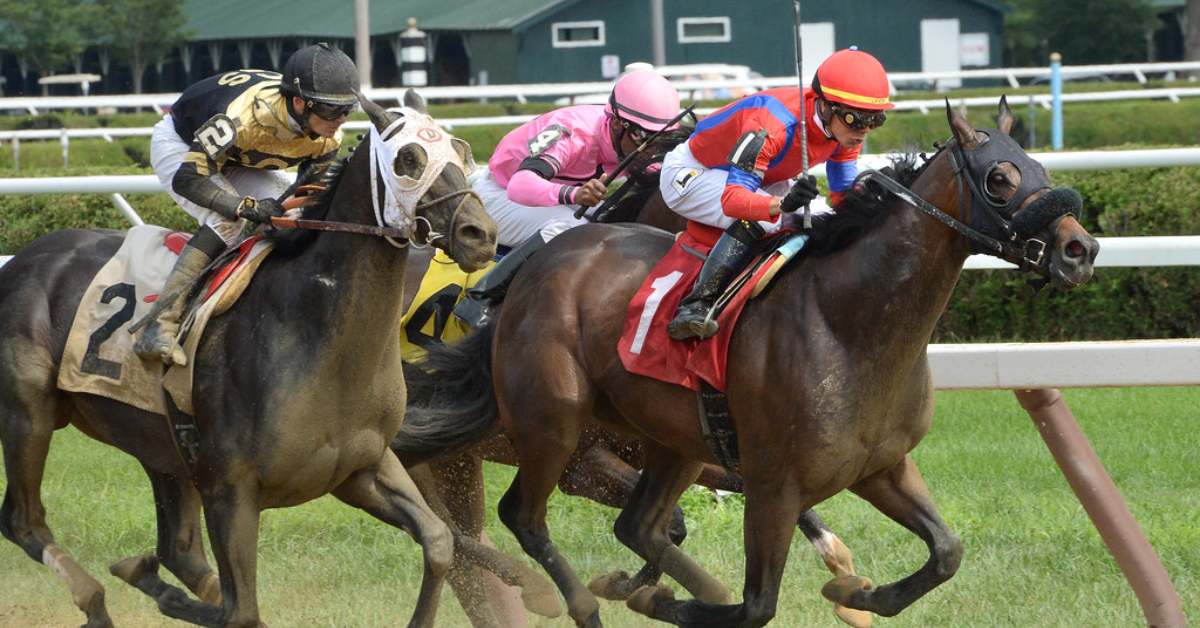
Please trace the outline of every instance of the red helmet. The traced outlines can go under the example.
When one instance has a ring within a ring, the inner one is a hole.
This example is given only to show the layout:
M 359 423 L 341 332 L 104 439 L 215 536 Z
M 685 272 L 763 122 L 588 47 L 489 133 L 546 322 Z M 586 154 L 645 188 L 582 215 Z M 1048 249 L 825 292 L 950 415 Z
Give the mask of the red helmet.
M 855 109 L 880 111 L 895 108 L 889 97 L 890 89 L 886 73 L 880 62 L 871 55 L 853 47 L 836 52 L 820 64 L 813 79 L 812 86 L 819 96 L 830 102 L 836 102 Z

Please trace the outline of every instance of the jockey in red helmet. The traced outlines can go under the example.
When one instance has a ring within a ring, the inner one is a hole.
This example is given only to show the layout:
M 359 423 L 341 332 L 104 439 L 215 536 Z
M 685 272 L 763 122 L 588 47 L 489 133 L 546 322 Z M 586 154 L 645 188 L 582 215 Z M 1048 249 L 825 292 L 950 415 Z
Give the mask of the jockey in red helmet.
M 682 302 L 668 329 L 672 339 L 706 338 L 716 333 L 718 327 L 708 314 L 720 293 L 753 255 L 756 241 L 766 232 L 780 228 L 780 214 L 792 212 L 819 197 L 815 178 L 802 172 L 798 119 L 800 90 L 793 86 L 762 91 L 734 102 L 702 119 L 687 142 L 676 147 L 664 160 L 659 187 L 669 208 L 688 219 L 687 231 L 700 242 L 714 243 L 692 292 Z M 826 163 L 831 205 L 836 208 L 857 174 L 857 160 L 866 135 L 886 121 L 885 111 L 894 107 L 889 98 L 889 83 L 883 66 L 871 55 L 853 48 L 836 52 L 818 66 L 811 88 L 803 90 L 807 114 L 807 151 L 810 165 Z M 822 202 L 816 211 L 829 210 Z
M 542 115 L 509 132 L 496 147 L 486 169 L 481 167 L 470 178 L 474 191 L 483 199 L 486 209 L 499 226 L 499 244 L 513 249 L 474 286 L 454 310 L 457 317 L 476 328 L 484 324 L 522 262 L 557 234 L 587 221 L 574 217 L 574 205 L 593 206 L 601 201 L 607 190 L 606 175 L 615 169 L 622 157 L 635 149 L 648 135 L 665 127 L 679 112 L 679 96 L 671 83 L 651 69 L 634 69 L 617 78 L 606 105 L 590 104 L 564 107 Z

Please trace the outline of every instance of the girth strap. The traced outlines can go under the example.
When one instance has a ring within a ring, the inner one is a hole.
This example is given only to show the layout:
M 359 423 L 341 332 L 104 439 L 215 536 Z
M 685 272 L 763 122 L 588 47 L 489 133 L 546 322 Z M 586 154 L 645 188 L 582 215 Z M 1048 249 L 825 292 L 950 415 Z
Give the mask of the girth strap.
M 736 429 L 732 419 L 727 396 L 722 392 L 710 386 L 707 382 L 701 381 L 701 389 L 697 392 L 699 411 L 699 422 L 703 438 L 718 462 L 725 468 L 735 472 L 739 472 L 739 456 Z

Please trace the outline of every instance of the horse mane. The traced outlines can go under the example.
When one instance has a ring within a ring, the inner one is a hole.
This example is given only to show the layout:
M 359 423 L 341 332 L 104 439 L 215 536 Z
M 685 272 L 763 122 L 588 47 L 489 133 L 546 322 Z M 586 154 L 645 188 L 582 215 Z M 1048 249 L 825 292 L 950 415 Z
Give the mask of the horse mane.
M 349 157 L 317 163 L 308 168 L 290 189 L 295 189 L 302 185 L 318 185 L 324 190 L 314 195 L 303 205 L 300 219 L 319 220 L 324 219 L 330 208 L 338 186 L 348 166 Z M 318 231 L 306 229 L 275 229 L 268 232 L 265 238 L 274 243 L 273 255 L 281 256 L 295 255 L 302 251 L 316 239 Z
M 864 182 L 861 175 L 845 194 L 841 203 L 835 211 L 814 215 L 810 238 L 804 249 L 807 255 L 819 256 L 831 254 L 848 246 L 882 223 L 888 208 L 895 203 L 895 197 L 879 186 Z M 880 170 L 906 187 L 910 187 L 933 159 L 910 151 L 891 158 L 891 165 Z

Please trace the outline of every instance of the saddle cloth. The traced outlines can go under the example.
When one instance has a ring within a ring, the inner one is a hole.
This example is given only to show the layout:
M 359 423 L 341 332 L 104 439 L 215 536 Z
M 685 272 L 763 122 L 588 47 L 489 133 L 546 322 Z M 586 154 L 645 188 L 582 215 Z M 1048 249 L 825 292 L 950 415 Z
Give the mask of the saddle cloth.
M 438 249 L 431 260 L 428 268 L 422 277 L 418 291 L 402 317 L 401 331 L 402 360 L 411 363 L 423 361 L 427 354 L 425 347 L 433 344 L 458 342 L 472 331 L 470 327 L 452 314 L 454 307 L 464 296 L 467 290 L 474 286 L 496 263 L 490 263 L 482 269 L 471 273 L 464 272 L 445 252 Z
M 749 299 L 757 296 L 776 274 L 800 249 L 808 237 L 792 233 L 781 237 L 776 241 L 783 244 L 754 260 L 732 284 L 727 304 L 717 317 L 719 332 L 709 339 L 671 340 L 667 334 L 667 326 L 682 299 L 690 292 L 711 247 L 683 231 L 678 237 L 672 247 L 650 272 L 629 304 L 626 319 L 618 345 L 618 352 L 623 365 L 630 372 L 700 391 L 702 381 L 721 392 L 725 392 L 728 348 L 736 322 Z
M 75 313 L 60 367 L 57 385 L 62 390 L 100 395 L 153 413 L 166 414 L 163 392 L 166 379 L 177 379 L 172 397 L 183 411 L 191 410 L 191 369 L 198 340 L 208 320 L 228 309 L 246 287 L 251 276 L 270 248 L 269 243 L 247 240 L 232 263 L 237 265 L 236 272 L 223 268 L 214 277 L 205 293 L 205 300 L 185 318 L 184 329 L 190 329 L 184 349 L 188 356 L 188 367 L 170 369 L 164 379 L 161 362 L 140 359 L 132 350 L 134 336 L 127 332 L 129 325 L 141 319 L 152 307 L 188 236 L 159 227 L 147 225 L 130 229 L 118 251 L 94 276 Z

